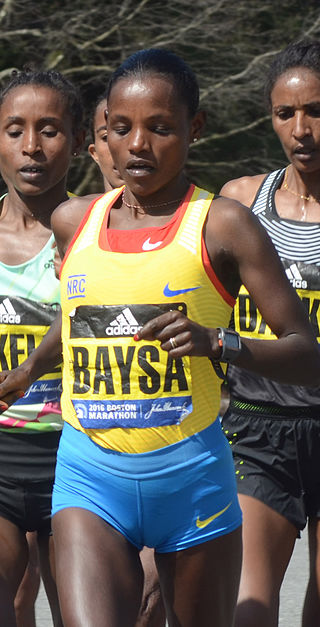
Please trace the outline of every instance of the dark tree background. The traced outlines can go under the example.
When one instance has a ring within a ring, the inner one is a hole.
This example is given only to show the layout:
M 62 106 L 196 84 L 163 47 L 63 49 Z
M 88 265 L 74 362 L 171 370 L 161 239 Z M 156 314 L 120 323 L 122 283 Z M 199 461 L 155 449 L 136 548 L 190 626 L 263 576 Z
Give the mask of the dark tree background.
M 207 110 L 208 122 L 204 137 L 191 148 L 188 166 L 190 177 L 199 184 L 217 192 L 226 180 L 246 174 L 253 174 L 280 167 L 286 160 L 272 131 L 268 112 L 265 107 L 263 95 L 263 83 L 266 69 L 274 54 L 290 42 L 305 37 L 316 38 L 320 36 L 320 9 L 319 0 L 204 0 L 95 0 L 94 4 L 85 0 L 4 0 L 0 5 L 0 86 L 4 85 L 13 70 L 32 63 L 40 67 L 58 69 L 79 85 L 85 103 L 87 128 L 95 101 L 104 91 L 110 74 L 124 58 L 136 50 L 147 47 L 166 47 L 179 54 L 192 66 L 198 77 L 201 90 L 201 106 Z M 85 151 L 72 164 L 69 179 L 69 189 L 81 194 L 102 190 L 101 180 L 95 165 Z

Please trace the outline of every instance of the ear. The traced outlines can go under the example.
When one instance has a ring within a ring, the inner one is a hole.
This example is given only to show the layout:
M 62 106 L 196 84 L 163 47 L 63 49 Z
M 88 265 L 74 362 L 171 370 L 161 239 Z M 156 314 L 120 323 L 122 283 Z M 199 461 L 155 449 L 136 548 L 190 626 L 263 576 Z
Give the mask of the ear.
M 195 115 L 192 120 L 191 124 L 190 139 L 190 143 L 193 143 L 197 141 L 201 136 L 206 123 L 206 112 L 203 110 L 199 110 Z
M 82 150 L 85 140 L 86 135 L 86 131 L 83 129 L 79 129 L 75 134 L 73 138 L 72 151 L 73 154 L 76 155 L 80 154 Z
M 94 161 L 99 165 L 99 159 L 96 152 L 95 145 L 96 144 L 91 143 L 88 147 L 88 152 Z

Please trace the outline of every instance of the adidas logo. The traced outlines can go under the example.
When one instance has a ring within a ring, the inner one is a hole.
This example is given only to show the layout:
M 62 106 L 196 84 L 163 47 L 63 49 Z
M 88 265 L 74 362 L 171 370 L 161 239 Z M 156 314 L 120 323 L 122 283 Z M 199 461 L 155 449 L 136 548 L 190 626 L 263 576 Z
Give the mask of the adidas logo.
M 142 326 L 138 324 L 138 323 L 128 306 L 106 327 L 105 331 L 107 336 L 131 336 L 135 335 Z
M 7 324 L 20 324 L 21 316 L 17 314 L 12 304 L 9 299 L 10 298 L 5 298 L 1 304 L 0 305 L 0 323 Z
M 290 267 L 286 269 L 286 274 L 292 285 L 295 289 L 307 289 L 307 281 L 303 279 L 297 266 L 297 264 L 293 263 Z

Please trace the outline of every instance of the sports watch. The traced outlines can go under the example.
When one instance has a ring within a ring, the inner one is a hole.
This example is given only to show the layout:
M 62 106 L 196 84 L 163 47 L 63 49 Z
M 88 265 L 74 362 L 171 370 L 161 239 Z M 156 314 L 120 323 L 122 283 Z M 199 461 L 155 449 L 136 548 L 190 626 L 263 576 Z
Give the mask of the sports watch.
M 217 328 L 218 334 L 218 341 L 222 351 L 218 361 L 223 362 L 229 363 L 233 361 L 240 354 L 241 348 L 241 339 L 239 334 L 235 331 L 225 328 L 219 327 Z

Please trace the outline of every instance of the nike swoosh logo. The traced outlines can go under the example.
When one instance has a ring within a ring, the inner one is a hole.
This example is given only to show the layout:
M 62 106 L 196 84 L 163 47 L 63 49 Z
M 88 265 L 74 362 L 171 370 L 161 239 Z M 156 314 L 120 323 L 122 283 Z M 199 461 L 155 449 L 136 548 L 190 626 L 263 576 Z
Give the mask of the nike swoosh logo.
M 196 526 L 201 529 L 206 527 L 208 525 L 214 520 L 219 517 L 225 512 L 226 512 L 233 502 L 231 501 L 227 506 L 215 514 L 208 518 L 204 520 L 200 520 L 199 515 L 196 521 Z
M 169 287 L 169 283 L 167 283 L 163 290 L 163 294 L 168 297 L 171 297 L 196 290 L 200 288 L 200 286 L 189 288 L 177 290 L 171 290 Z
M 146 239 L 142 245 L 142 249 L 145 251 L 149 251 L 154 249 L 158 247 L 162 244 L 162 241 L 160 241 L 153 243 L 150 242 L 150 236 L 147 240 Z

